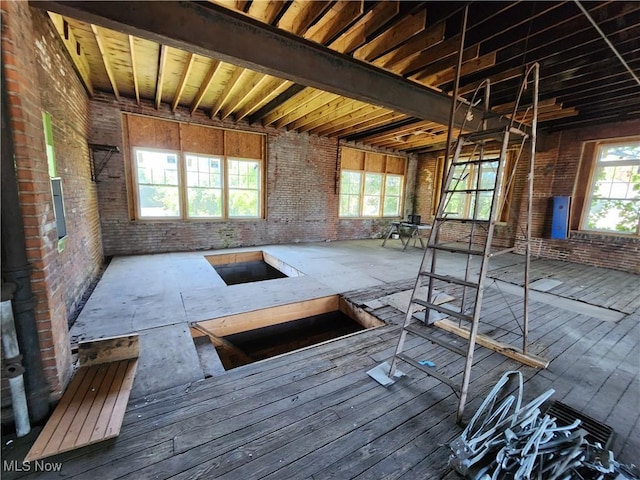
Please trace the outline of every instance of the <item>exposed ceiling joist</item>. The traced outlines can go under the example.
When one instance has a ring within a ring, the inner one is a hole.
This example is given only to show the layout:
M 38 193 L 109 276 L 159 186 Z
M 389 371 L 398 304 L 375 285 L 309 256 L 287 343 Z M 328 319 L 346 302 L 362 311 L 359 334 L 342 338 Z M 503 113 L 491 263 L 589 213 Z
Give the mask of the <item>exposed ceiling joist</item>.
M 113 90 L 115 98 L 120 102 L 120 97 L 119 92 L 113 71 L 112 70 L 110 62 L 107 56 L 107 54 L 101 34 L 97 26 L 92 24 L 91 29 L 93 33 L 99 50 L 101 55 L 103 64 Z
M 271 82 L 266 84 L 256 91 L 256 95 L 259 99 L 253 102 L 249 102 L 234 115 L 237 121 L 242 119 L 268 104 L 288 89 L 293 84 L 289 81 L 285 81 L 275 78 L 271 78 Z M 264 89 L 264 93 L 260 92 Z
M 296 35 L 302 35 L 325 10 L 331 5 L 332 1 L 318 0 L 311 1 L 303 0 L 295 0 L 279 20 L 278 27 L 282 29 L 290 32 Z
M 230 77 L 227 81 L 222 92 L 215 101 L 210 113 L 210 117 L 213 118 L 220 110 L 230 96 L 231 93 L 238 82 L 245 72 L 251 72 L 240 67 L 234 67 L 233 71 Z
M 206 74 L 192 103 L 190 110 L 191 114 L 197 109 L 210 86 L 212 81 L 220 66 L 221 62 L 217 60 L 213 60 Z
M 82 83 L 90 96 L 93 96 L 94 92 L 91 80 L 91 74 L 88 60 L 67 23 L 60 15 L 50 12 L 49 15 L 66 49 L 69 54 Z
M 156 88 L 155 102 L 155 106 L 157 110 L 160 108 L 160 104 L 162 100 L 162 93 L 165 75 L 166 60 L 168 47 L 165 45 L 161 45 L 160 48 Z
M 410 15 L 404 18 L 368 43 L 357 49 L 352 56 L 364 61 L 371 61 L 386 53 L 425 29 L 426 21 L 426 8 L 414 15 Z
M 187 79 L 191 71 L 194 61 L 195 55 L 189 52 L 186 65 L 183 71 L 180 79 L 178 85 L 171 108 L 172 112 L 174 112 L 179 104 L 182 95 L 186 84 Z
M 173 2 L 156 2 L 151 13 L 146 2 L 127 2 L 127 8 L 114 8 L 113 2 L 34 2 L 36 6 L 173 47 L 210 57 L 272 75 L 417 117 L 447 124 L 451 99 L 446 95 L 398 78 L 394 75 L 281 31 L 242 15 L 213 4 Z M 470 129 L 482 116 L 482 111 L 477 108 Z M 501 125 L 504 121 L 494 116 L 489 122 L 493 126 Z M 465 109 L 461 109 L 456 124 L 463 118 Z
M 253 114 L 251 116 L 248 120 L 251 124 L 262 119 L 285 103 L 286 102 L 306 88 L 304 85 L 294 84 L 280 94 Z
M 138 80 L 137 70 L 137 66 L 135 50 L 135 46 L 134 37 L 128 34 L 129 52 L 131 61 L 132 69 L 132 75 L 134 87 L 134 90 L 136 98 L 136 103 L 140 106 L 140 92 Z

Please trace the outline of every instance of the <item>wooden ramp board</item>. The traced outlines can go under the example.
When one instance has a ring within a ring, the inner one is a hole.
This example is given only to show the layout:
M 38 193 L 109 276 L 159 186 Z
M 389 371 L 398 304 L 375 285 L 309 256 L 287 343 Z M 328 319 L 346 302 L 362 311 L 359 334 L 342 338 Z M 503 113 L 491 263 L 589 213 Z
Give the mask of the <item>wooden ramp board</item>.
M 545 359 L 532 354 L 525 354 L 519 351 L 514 347 L 482 334 L 477 334 L 476 343 L 486 348 L 493 350 L 519 362 L 532 367 L 545 369 L 549 366 L 549 361 Z M 468 340 L 470 336 L 470 332 L 467 328 L 460 327 L 453 322 L 447 319 L 443 319 L 435 322 L 433 325 Z
M 29 462 L 72 450 L 115 437 L 119 434 L 137 367 L 138 358 L 126 358 L 108 362 L 81 366 L 34 444 L 23 461 Z M 137 336 L 135 336 L 135 347 L 131 349 L 131 354 L 137 356 Z M 118 357 L 125 356 L 120 348 Z M 107 339 L 105 345 L 109 345 L 112 339 Z M 96 347 L 96 342 L 92 342 L 92 348 Z

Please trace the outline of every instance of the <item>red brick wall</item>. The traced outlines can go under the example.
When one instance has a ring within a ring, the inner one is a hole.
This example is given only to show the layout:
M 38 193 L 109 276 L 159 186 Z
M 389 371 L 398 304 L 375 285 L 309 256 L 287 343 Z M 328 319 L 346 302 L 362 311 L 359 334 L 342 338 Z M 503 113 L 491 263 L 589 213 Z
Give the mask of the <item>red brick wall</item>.
M 640 120 L 627 122 L 582 128 L 547 134 L 543 142 L 538 145 L 535 162 L 533 206 L 532 211 L 532 254 L 546 258 L 565 260 L 597 266 L 640 273 L 640 239 L 626 236 L 576 231 L 571 231 L 569 240 L 555 240 L 548 238 L 550 222 L 548 207 L 551 196 L 572 195 L 584 143 L 588 141 L 620 138 L 640 134 Z M 495 244 L 501 246 L 516 246 L 518 252 L 524 253 L 524 230 L 526 223 L 526 181 L 528 170 L 528 155 L 523 154 L 516 172 L 513 200 L 514 210 L 507 224 L 496 225 Z M 416 188 L 417 211 L 425 218 L 432 218 L 432 191 L 436 169 L 437 153 L 420 156 L 418 168 L 418 184 Z M 449 226 L 442 238 L 451 240 L 464 238 L 469 232 L 465 226 Z
M 91 183 L 88 171 L 88 152 L 86 142 L 87 117 L 87 99 L 68 58 L 47 17 L 39 10 L 29 8 L 28 2 L 2 2 L 2 55 L 14 141 L 20 203 L 23 214 L 28 258 L 33 267 L 32 288 L 36 297 L 36 316 L 45 374 L 51 388 L 53 398 L 59 397 L 71 375 L 71 358 L 67 319 L 88 284 L 95 276 L 102 262 L 95 187 Z M 63 180 L 68 236 L 65 250 L 59 252 L 44 139 L 42 116 L 43 109 L 51 112 L 59 175 Z
M 118 146 L 122 152 L 113 155 L 99 178 L 98 190 L 105 255 L 114 255 L 191 250 L 213 249 L 264 244 L 330 240 L 336 239 L 338 206 L 336 178 L 337 142 L 327 138 L 240 125 L 209 118 L 199 111 L 191 116 L 187 110 L 178 109 L 174 115 L 165 104 L 157 111 L 151 103 L 144 102 L 139 106 L 133 101 L 123 99 L 119 105 L 111 96 L 99 94 L 91 102 L 91 142 Z M 240 128 L 267 134 L 266 187 L 267 191 L 266 218 L 261 220 L 205 221 L 132 221 L 129 217 L 122 122 L 122 112 L 136 113 L 167 119 L 227 128 Z
M 151 103 L 142 101 L 139 106 L 133 101 L 124 99 L 118 104 L 111 96 L 98 94 L 91 103 L 91 142 L 118 146 L 122 153 L 114 154 L 100 177 L 99 192 L 104 249 L 106 255 L 114 255 L 168 251 L 212 249 L 252 245 L 376 237 L 384 234 L 389 219 L 338 219 L 339 147 L 335 140 L 314 136 L 227 122 L 211 119 L 198 110 L 192 117 L 187 110 L 179 109 L 173 114 L 164 104 L 158 111 Z M 122 112 L 136 113 L 166 119 L 227 128 L 238 128 L 267 134 L 266 218 L 262 220 L 196 222 L 178 221 L 131 221 L 129 217 L 122 120 Z M 416 162 L 409 161 L 406 186 L 405 214 L 411 213 Z
M 547 213 L 550 198 L 554 196 L 571 196 L 583 151 L 584 142 L 628 137 L 634 135 L 640 135 L 640 119 L 631 121 L 569 130 L 550 134 L 536 154 L 536 166 L 534 178 L 534 201 L 532 229 L 534 241 L 532 248 L 534 254 L 547 258 L 566 260 L 602 267 L 640 273 L 640 238 L 623 235 L 605 234 L 582 231 L 571 231 L 569 240 L 556 240 L 548 238 L 549 220 Z M 523 247 L 522 238 L 519 234 L 515 245 L 522 251 Z M 521 207 L 521 219 L 527 211 Z

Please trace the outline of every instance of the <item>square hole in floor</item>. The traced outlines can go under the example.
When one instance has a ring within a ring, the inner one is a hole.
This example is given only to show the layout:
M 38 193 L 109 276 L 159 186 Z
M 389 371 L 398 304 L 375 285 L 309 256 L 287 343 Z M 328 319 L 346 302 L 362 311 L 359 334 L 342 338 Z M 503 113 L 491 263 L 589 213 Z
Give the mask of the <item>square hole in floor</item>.
M 290 352 L 355 333 L 366 329 L 386 325 L 382 321 L 337 295 L 314 299 L 193 323 L 191 330 L 205 375 L 217 375 L 221 368 L 212 368 L 211 365 L 221 365 L 227 370 Z
M 252 251 L 246 252 L 210 255 L 204 256 L 213 267 L 227 285 L 232 285 L 262 281 L 289 277 L 302 276 L 301 272 L 274 256 L 264 251 Z

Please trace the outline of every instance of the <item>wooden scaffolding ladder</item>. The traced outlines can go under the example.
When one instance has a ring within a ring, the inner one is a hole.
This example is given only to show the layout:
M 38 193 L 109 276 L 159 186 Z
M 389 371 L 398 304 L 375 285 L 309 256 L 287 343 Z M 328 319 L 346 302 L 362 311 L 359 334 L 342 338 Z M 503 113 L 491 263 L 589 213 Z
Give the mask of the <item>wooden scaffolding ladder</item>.
M 499 219 L 505 199 L 504 192 L 514 179 L 513 172 L 506 172 L 505 166 L 510 145 L 516 144 L 514 167 L 524 149 L 525 141 L 531 145 L 528 181 L 528 218 L 526 231 L 523 336 L 522 353 L 526 355 L 528 320 L 528 276 L 530 252 L 531 205 L 538 94 L 538 65 L 534 64 L 526 73 L 509 123 L 503 128 L 487 130 L 485 121 L 479 131 L 461 134 L 456 141 L 429 238 L 412 293 L 410 302 L 387 377 L 393 380 L 399 360 L 406 363 L 450 386 L 459 398 L 456 420 L 461 422 L 468 393 L 474 354 L 479 327 L 482 301 L 490 257 L 511 251 L 515 248 L 492 250 L 492 244 L 495 224 Z M 461 384 L 403 352 L 407 335 L 417 335 L 464 357 L 465 363 Z M 467 349 L 463 349 L 434 334 L 432 325 L 445 316 L 469 324 Z M 531 73 L 533 73 L 533 118 L 528 128 L 517 122 L 518 104 Z M 441 267 L 437 257 L 445 252 L 466 256 L 465 272 L 452 272 Z M 440 284 L 461 292 L 459 306 L 438 304 L 436 298 Z M 469 239 L 463 244 L 443 238 L 442 229 L 452 225 L 464 225 Z M 416 308 L 425 308 L 423 322 L 414 322 Z M 498 157 L 487 154 L 488 145 L 500 145 Z M 484 82 L 485 112 L 489 101 L 489 81 Z M 473 260 L 480 258 L 479 272 L 474 272 Z M 471 105 L 475 102 L 475 93 Z

